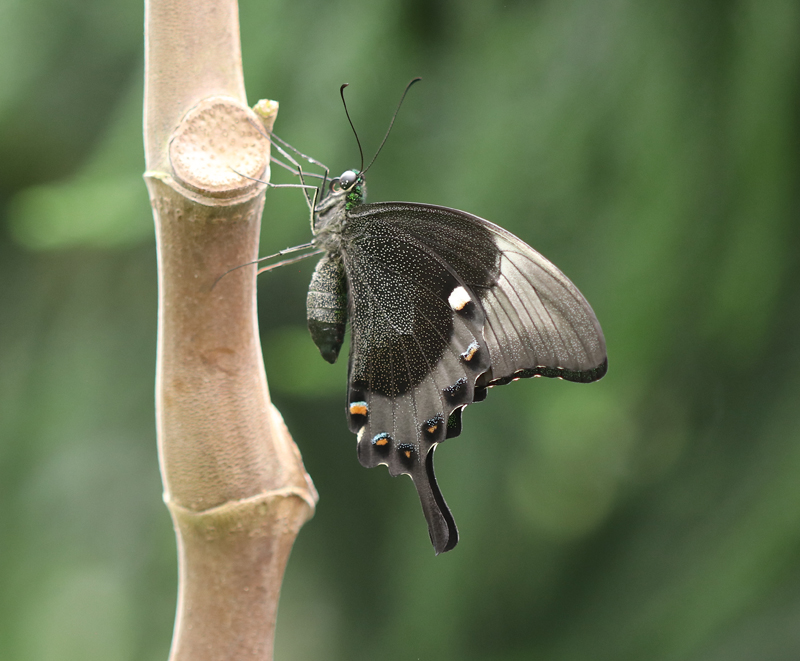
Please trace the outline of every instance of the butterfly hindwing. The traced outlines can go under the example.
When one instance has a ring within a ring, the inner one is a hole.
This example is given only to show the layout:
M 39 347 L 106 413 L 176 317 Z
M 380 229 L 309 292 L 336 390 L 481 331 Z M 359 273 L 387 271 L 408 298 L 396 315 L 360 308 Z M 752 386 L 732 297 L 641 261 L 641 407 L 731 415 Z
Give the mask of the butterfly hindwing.
M 348 408 L 351 429 L 358 434 L 358 458 L 367 468 L 386 463 L 392 475 L 409 474 L 416 485 L 437 553 L 451 549 L 457 541 L 457 529 L 436 482 L 433 467 L 433 448 L 454 433 L 447 423 L 456 410 L 474 401 L 476 379 L 489 368 L 489 353 L 481 343 L 483 313 L 477 299 L 456 272 L 415 238 L 396 233 L 390 223 L 360 223 L 356 217 L 350 219 L 343 259 L 350 284 L 351 353 L 350 358 Z

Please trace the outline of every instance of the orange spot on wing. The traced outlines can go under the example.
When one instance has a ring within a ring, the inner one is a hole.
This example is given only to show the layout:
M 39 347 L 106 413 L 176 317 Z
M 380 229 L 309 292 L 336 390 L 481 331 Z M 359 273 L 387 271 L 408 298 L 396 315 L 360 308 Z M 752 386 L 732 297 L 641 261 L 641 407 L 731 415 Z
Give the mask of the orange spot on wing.
M 367 415 L 368 409 L 366 404 L 361 402 L 357 402 L 350 405 L 350 413 L 353 415 Z

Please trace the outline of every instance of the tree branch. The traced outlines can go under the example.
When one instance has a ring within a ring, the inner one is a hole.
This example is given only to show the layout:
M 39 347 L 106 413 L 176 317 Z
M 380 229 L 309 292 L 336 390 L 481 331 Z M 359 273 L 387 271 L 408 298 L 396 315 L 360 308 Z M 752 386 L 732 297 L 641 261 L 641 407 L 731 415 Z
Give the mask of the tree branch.
M 156 391 L 157 432 L 165 501 L 171 511 L 178 539 L 180 580 L 177 617 L 170 659 L 176 661 L 271 659 L 277 603 L 283 571 L 296 534 L 313 512 L 317 496 L 296 448 L 269 397 L 257 329 L 254 267 L 235 270 L 211 289 L 217 277 L 231 267 L 256 259 L 265 186 L 248 178 L 269 179 L 269 145 L 259 121 L 271 128 L 278 106 L 259 119 L 246 105 L 242 73 L 237 6 L 233 0 L 146 0 L 145 132 L 146 180 L 155 216 L 159 265 L 159 322 Z

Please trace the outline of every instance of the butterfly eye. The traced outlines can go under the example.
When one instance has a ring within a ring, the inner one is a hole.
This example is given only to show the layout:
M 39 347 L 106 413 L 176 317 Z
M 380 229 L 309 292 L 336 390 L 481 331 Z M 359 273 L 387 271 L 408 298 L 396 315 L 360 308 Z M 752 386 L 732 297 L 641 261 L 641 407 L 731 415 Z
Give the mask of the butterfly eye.
M 343 190 L 348 190 L 358 181 L 359 173 L 353 170 L 349 170 L 342 174 L 339 178 L 339 184 Z

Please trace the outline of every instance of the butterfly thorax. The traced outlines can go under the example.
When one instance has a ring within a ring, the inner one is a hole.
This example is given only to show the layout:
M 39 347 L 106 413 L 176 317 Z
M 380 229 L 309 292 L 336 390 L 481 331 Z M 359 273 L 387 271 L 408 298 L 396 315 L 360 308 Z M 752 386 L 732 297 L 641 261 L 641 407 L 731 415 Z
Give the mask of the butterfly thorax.
M 366 187 L 363 175 L 354 170 L 348 170 L 338 178 L 332 180 L 327 194 L 314 210 L 314 244 L 328 252 L 339 253 L 341 246 L 341 235 L 347 223 L 347 216 L 349 211 L 364 202 L 366 197 Z

